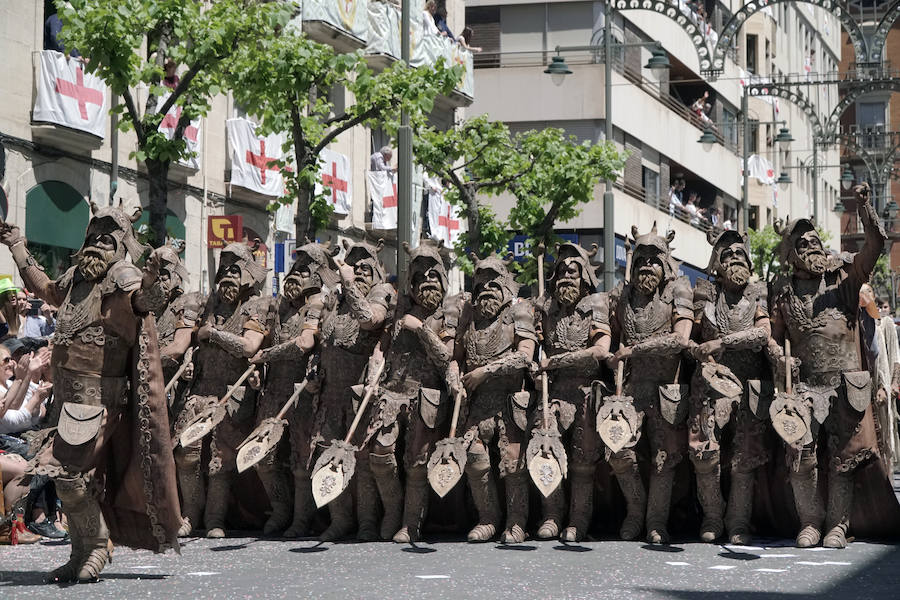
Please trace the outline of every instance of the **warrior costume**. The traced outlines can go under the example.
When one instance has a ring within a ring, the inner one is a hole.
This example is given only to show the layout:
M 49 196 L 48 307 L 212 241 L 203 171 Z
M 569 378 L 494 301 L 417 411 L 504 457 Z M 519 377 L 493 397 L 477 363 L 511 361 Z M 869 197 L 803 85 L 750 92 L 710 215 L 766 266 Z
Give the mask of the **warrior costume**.
M 537 302 L 540 307 L 540 334 L 542 345 L 549 360 L 551 426 L 564 435 L 570 473 L 569 527 L 562 533 L 565 541 L 580 541 L 587 532 L 593 510 L 594 476 L 602 444 L 596 430 L 596 412 L 590 401 L 590 385 L 599 375 L 599 360 L 591 349 L 601 337 L 610 335 L 607 293 L 597 293 L 598 279 L 590 260 L 593 255 L 576 244 L 564 243 L 557 248 L 557 257 L 549 294 Z M 557 537 L 565 512 L 565 496 L 561 485 L 548 497 L 543 499 L 543 523 L 537 537 L 546 538 Z M 561 273 L 571 262 L 577 264 L 580 275 L 580 295 L 575 304 L 563 305 L 555 291 Z M 542 427 L 542 411 L 535 411 L 533 427 Z
M 726 524 L 731 543 L 749 544 L 755 471 L 769 460 L 766 445 L 769 407 L 774 391 L 770 368 L 765 353 L 770 335 L 766 284 L 762 281 L 735 283 L 726 289 L 723 282 L 731 282 L 728 266 L 740 262 L 741 277 L 750 275 L 752 268 L 748 238 L 735 231 L 724 231 L 717 236 L 707 235 L 713 249 L 707 272 L 716 280 L 698 279 L 693 293 L 699 343 L 719 340 L 723 350 L 710 362 L 699 364 L 693 377 L 689 425 L 689 455 L 696 473 L 698 493 L 704 517 L 700 538 L 710 542 L 720 537 Z M 729 445 L 731 460 L 731 485 L 726 516 L 720 485 L 722 443 Z
M 479 260 L 473 256 L 475 267 L 475 287 L 473 298 L 464 304 L 459 323 L 455 352 L 460 371 L 468 373 L 481 367 L 487 378 L 468 395 L 464 438 L 468 446 L 466 473 L 480 521 L 468 534 L 469 541 L 488 541 L 494 536 L 501 517 L 497 491 L 490 460 L 489 444 L 496 444 L 500 457 L 499 471 L 505 485 L 507 511 L 506 528 L 501 539 L 506 543 L 524 542 L 528 511 L 528 485 L 523 444 L 530 417 L 531 393 L 524 389 L 525 373 L 532 368 L 533 344 L 537 341 L 533 303 L 517 300 L 518 286 L 504 261 L 494 256 Z M 481 292 L 489 288 L 502 294 L 498 312 L 492 316 L 479 316 L 475 308 Z M 531 353 L 519 350 L 523 342 L 530 342 Z
M 384 511 L 380 532 L 381 538 L 403 543 L 418 540 L 428 505 L 428 487 L 426 465 L 438 439 L 446 414 L 447 380 L 463 296 L 445 297 L 449 285 L 445 265 L 438 246 L 429 241 L 422 241 L 417 248 L 409 251 L 409 280 L 400 299 L 387 348 L 383 348 L 386 364 L 383 380 L 380 384 L 367 430 L 365 443 L 369 443 L 369 462 L 377 489 L 360 489 L 360 504 L 380 498 Z M 425 285 L 438 286 L 441 299 L 436 308 L 426 308 L 415 299 L 415 290 Z M 398 464 L 395 452 L 398 440 L 405 446 L 404 462 L 406 478 L 405 502 L 398 471 Z M 402 326 L 402 317 L 410 315 L 422 322 L 421 327 L 412 332 Z M 360 506 L 360 512 L 375 508 Z
M 872 393 L 871 377 L 860 360 L 857 311 L 860 287 L 867 281 L 884 246 L 886 235 L 870 203 L 858 193 L 858 213 L 864 227 L 865 241 L 860 251 L 820 267 L 817 274 L 804 259 L 805 254 L 824 254 L 813 224 L 809 219 L 798 219 L 776 229 L 781 235 L 780 256 L 782 264 L 792 266 L 793 274 L 775 283 L 772 304 L 773 338 L 791 340 L 793 353 L 800 361 L 800 381 L 792 397 L 779 395 L 770 408 L 772 416 L 786 410 L 799 416 L 806 428 L 805 436 L 787 447 L 791 484 L 801 528 L 797 538 L 799 548 L 818 544 L 824 519 L 826 534 L 822 543 L 829 547 L 845 547 L 854 498 L 854 474 L 875 464 L 879 467 L 876 429 L 871 405 Z M 879 514 L 881 522 L 871 523 L 876 511 L 869 510 L 865 518 L 879 534 L 896 525 L 897 502 L 892 496 Z M 821 438 L 828 444 L 823 450 L 828 462 L 823 469 L 827 476 L 827 501 L 824 507 L 818 492 L 818 443 Z M 872 508 L 870 496 L 890 484 L 882 471 L 879 484 L 861 486 L 859 502 Z
M 180 436 L 186 426 L 195 416 L 216 405 L 228 389 L 249 366 L 248 359 L 242 336 L 246 330 L 263 334 L 270 300 L 258 296 L 266 271 L 255 259 L 251 247 L 244 243 L 231 243 L 222 250 L 216 280 L 218 287 L 233 267 L 239 268 L 238 294 L 233 302 L 226 302 L 219 287 L 210 294 L 198 324 L 202 328 L 208 325 L 211 331 L 208 339 L 199 341 L 193 360 L 193 378 L 183 407 L 176 421 L 176 434 Z M 235 471 L 236 447 L 249 432 L 254 412 L 253 392 L 241 386 L 233 394 L 226 407 L 226 416 L 212 432 L 210 444 L 210 461 L 208 465 L 209 486 L 205 492 L 201 461 L 202 438 L 187 447 L 177 446 L 175 455 L 184 506 L 184 515 L 197 529 L 205 509 L 205 524 L 208 537 L 224 537 L 225 520 Z
M 345 243 L 345 263 L 353 267 L 359 281 L 343 281 L 340 294 L 322 319 L 321 334 L 320 367 L 322 383 L 320 392 L 314 404 L 314 418 L 312 442 L 318 447 L 307 463 L 308 469 L 334 439 L 343 439 L 354 416 L 350 387 L 359 383 L 370 358 L 383 333 L 385 315 L 390 315 L 395 303 L 395 289 L 387 283 L 384 268 L 377 256 L 384 243 L 373 245 L 363 242 L 353 244 Z M 332 541 L 348 535 L 353 527 L 352 496 L 346 491 L 329 504 L 332 525 L 319 537 L 324 541 Z M 365 464 L 366 460 L 358 460 L 356 481 L 358 486 L 371 491 L 374 486 L 371 472 Z M 368 537 L 376 537 L 374 519 L 361 524 L 361 529 L 369 529 Z M 369 290 L 365 294 L 360 288 L 360 282 Z
M 685 320 L 693 321 L 693 295 L 688 278 L 677 275 L 677 265 L 672 258 L 669 243 L 674 236 L 674 231 L 666 237 L 657 235 L 655 222 L 650 234 L 638 235 L 636 227 L 632 227 L 634 262 L 629 283 L 620 283 L 612 292 L 609 299 L 612 337 L 622 347 L 631 348 L 631 355 L 626 365 L 624 393 L 632 397 L 637 414 L 636 423 L 630 424 L 635 435 L 619 452 L 613 453 L 607 449 L 607 459 L 625 497 L 628 513 L 619 534 L 625 540 L 636 539 L 640 533 L 646 505 L 646 527 L 649 542 L 667 542 L 667 526 L 675 469 L 682 459 L 686 444 L 685 419 L 688 405 L 680 379 L 681 352 L 686 343 L 676 331 L 676 325 Z M 651 458 L 649 501 L 640 474 L 634 447 L 641 434 L 640 419 L 644 433 L 648 436 Z M 659 283 L 649 294 L 640 292 L 636 284 L 642 259 L 661 268 Z
M 299 307 L 282 292 L 277 298 L 266 328 L 268 332 L 267 346 L 261 353 L 259 361 L 268 364 L 257 416 L 257 424 L 275 416 L 294 392 L 294 385 L 313 375 L 310 350 L 300 347 L 301 337 L 307 331 L 317 336 L 324 302 L 323 295 L 336 288 L 339 276 L 330 267 L 330 259 L 327 247 L 316 243 L 309 243 L 297 248 L 295 261 L 285 279 L 285 284 L 295 280 L 300 289 L 303 304 Z M 269 453 L 256 467 L 270 502 L 273 511 L 264 527 L 264 534 L 269 535 L 288 527 L 283 537 L 298 537 L 306 534 L 314 509 L 308 465 L 311 452 L 313 385 L 308 384 L 286 417 L 289 436 L 281 441 L 290 445 L 290 469 L 293 475 L 293 510 L 291 506 L 291 485 L 287 468 L 277 450 Z
M 139 258 L 145 250 L 134 237 L 132 226 L 141 211 L 130 217 L 120 208 L 91 205 L 93 214 L 78 260 L 96 253 L 98 248 L 111 248 L 112 256 L 105 273 L 89 280 L 80 266 L 72 267 L 60 278 L 52 282 L 28 251 L 19 230 L 4 223 L 2 235 L 28 288 L 45 301 L 60 307 L 51 360 L 54 377 L 54 403 L 50 412 L 47 442 L 33 462 L 32 473 L 52 476 L 67 516 L 72 545 L 70 562 L 52 572 L 50 581 L 95 581 L 110 557 L 111 543 L 157 551 L 178 547 L 177 532 L 180 525 L 176 485 L 156 331 L 151 311 L 164 296 L 151 269 L 143 273 L 124 257 Z

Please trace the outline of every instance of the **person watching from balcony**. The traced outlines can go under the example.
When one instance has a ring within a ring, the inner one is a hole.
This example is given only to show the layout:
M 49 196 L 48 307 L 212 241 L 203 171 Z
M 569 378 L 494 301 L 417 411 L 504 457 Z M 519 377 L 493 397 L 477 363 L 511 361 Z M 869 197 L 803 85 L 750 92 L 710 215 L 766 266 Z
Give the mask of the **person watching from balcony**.
M 685 211 L 688 215 L 690 224 L 695 226 L 699 225 L 699 209 L 697 205 L 698 195 L 696 192 L 690 192 L 688 201 L 685 207 Z
M 422 23 L 424 35 L 440 35 L 440 32 L 437 26 L 436 21 L 437 4 L 435 0 L 428 0 L 425 4 L 423 14 L 423 19 Z
M 472 27 L 465 27 L 460 35 L 457 39 L 458 43 L 464 48 L 474 53 L 477 53 L 482 51 L 481 47 L 470 46 L 473 34 Z
M 392 158 L 392 148 L 385 146 L 370 156 L 370 171 L 382 171 L 393 172 L 394 168 L 389 165 Z
M 670 216 L 675 216 L 677 217 L 681 215 L 683 211 L 683 203 L 681 197 L 681 192 L 683 189 L 683 182 L 679 179 L 676 178 L 669 191 L 669 208 Z
M 441 7 L 436 10 L 435 17 L 435 23 L 441 35 L 448 37 L 451 40 L 456 40 L 456 37 L 449 28 L 447 21 L 447 12 L 445 7 Z
M 709 117 L 707 113 L 711 110 L 711 105 L 708 101 L 709 97 L 709 92 L 705 91 L 702 97 L 699 98 L 694 101 L 690 108 L 693 113 L 698 117 L 699 117 L 703 125 L 715 129 L 715 124 Z
M 43 41 L 43 46 L 45 50 L 53 50 L 66 55 L 66 49 L 59 39 L 59 35 L 63 27 L 63 24 L 58 14 L 55 12 L 47 17 L 44 24 Z M 81 54 L 74 47 L 68 54 L 75 58 L 81 58 Z

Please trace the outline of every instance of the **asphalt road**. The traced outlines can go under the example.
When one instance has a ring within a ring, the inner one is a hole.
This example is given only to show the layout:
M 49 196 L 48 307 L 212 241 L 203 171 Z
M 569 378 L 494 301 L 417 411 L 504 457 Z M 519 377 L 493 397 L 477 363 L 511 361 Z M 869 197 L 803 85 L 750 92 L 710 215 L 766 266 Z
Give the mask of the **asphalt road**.
M 387 543 L 351 543 L 318 545 L 313 541 L 290 541 L 231 538 L 222 540 L 188 539 L 180 555 L 118 549 L 98 584 L 60 587 L 43 583 L 43 573 L 67 560 L 69 545 L 0 546 L 0 598 L 18 600 L 28 598 L 157 598 L 161 599 L 340 598 L 584 598 L 663 598 L 682 599 L 785 598 L 887 599 L 900 597 L 900 546 L 856 542 L 846 550 L 816 549 L 797 550 L 788 541 L 757 540 L 752 548 L 688 543 L 659 548 L 633 542 L 602 541 L 565 546 L 558 542 L 529 542 L 509 548 L 494 543 L 473 545 L 458 541 L 439 541 L 414 548 Z

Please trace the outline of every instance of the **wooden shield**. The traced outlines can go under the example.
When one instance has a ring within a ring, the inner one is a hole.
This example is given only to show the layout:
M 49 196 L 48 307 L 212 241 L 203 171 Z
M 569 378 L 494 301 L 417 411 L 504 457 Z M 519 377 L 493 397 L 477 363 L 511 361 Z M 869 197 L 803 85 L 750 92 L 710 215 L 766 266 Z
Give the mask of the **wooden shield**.
M 788 444 L 792 444 L 802 439 L 807 434 L 807 427 L 803 420 L 795 413 L 783 409 L 777 412 L 772 419 L 773 427 L 781 438 Z
M 73 446 L 78 446 L 94 439 L 100 431 L 106 410 L 102 405 L 97 406 L 65 402 L 62 407 L 57 427 L 57 433 L 65 442 Z
M 429 470 L 428 475 L 429 482 L 433 490 L 442 498 L 453 489 L 462 476 L 462 471 L 458 463 L 451 457 L 442 461 Z
M 316 471 L 312 477 L 312 487 L 313 497 L 318 508 L 320 508 L 338 497 L 344 489 L 344 475 L 341 467 L 330 462 Z
M 528 467 L 530 475 L 536 486 L 544 497 L 548 497 L 560 484 L 563 478 L 558 461 L 551 455 L 540 453 L 533 457 L 529 462 Z
M 619 452 L 632 438 L 634 433 L 627 420 L 623 418 L 615 418 L 614 415 L 610 415 L 601 421 L 597 428 L 598 432 L 601 439 L 613 453 Z

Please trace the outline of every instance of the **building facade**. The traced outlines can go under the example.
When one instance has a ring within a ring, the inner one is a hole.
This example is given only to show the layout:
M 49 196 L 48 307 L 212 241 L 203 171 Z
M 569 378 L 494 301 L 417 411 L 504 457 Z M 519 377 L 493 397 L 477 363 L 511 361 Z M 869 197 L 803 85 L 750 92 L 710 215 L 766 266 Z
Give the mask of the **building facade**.
M 614 49 L 611 81 L 613 141 L 628 154 L 623 175 L 615 186 L 615 230 L 617 237 L 617 264 L 624 267 L 624 238 L 634 223 L 646 230 L 654 220 L 660 228 L 675 230 L 674 253 L 692 279 L 707 265 L 709 250 L 705 238 L 709 227 L 737 226 L 741 206 L 744 120 L 741 108 L 745 86 L 762 85 L 788 74 L 812 82 L 820 72 L 836 70 L 840 60 L 841 26 L 831 13 L 812 4 L 771 2 L 745 19 L 726 49 L 724 62 L 713 80 L 707 60 L 730 20 L 746 3 L 738 1 L 666 2 L 613 2 L 613 42 L 625 45 Z M 603 39 L 606 9 L 605 2 L 568 0 L 498 2 L 494 0 L 470 0 L 466 6 L 466 21 L 475 31 L 473 44 L 485 50 L 475 56 L 475 84 L 479 92 L 468 112 L 507 122 L 514 132 L 547 126 L 560 127 L 581 140 L 596 142 L 605 137 Z M 780 218 L 817 215 L 819 224 L 832 233 L 832 245 L 837 246 L 838 217 L 832 210 L 839 197 L 839 169 L 821 169 L 816 191 L 804 167 L 811 164 L 816 141 L 816 118 L 790 100 L 769 96 L 757 89 L 748 99 L 749 151 L 749 227 L 760 228 Z M 559 225 L 559 231 L 575 235 L 584 243 L 599 242 L 604 228 L 601 185 L 576 219 Z M 837 85 L 808 86 L 803 92 L 817 115 L 837 100 Z M 559 85 L 542 72 L 559 47 L 582 47 L 558 52 L 572 71 Z M 658 76 L 646 67 L 658 41 L 672 67 Z M 832 165 L 839 159 L 836 148 L 818 147 L 817 164 Z M 775 141 L 781 127 L 787 127 L 795 140 L 783 150 Z M 501 196 L 497 214 L 506 215 L 513 199 Z M 794 182 L 782 189 L 774 184 L 783 170 Z M 704 145 L 697 142 L 707 129 L 716 142 Z
M 55 11 L 52 1 L 37 0 L 0 3 L 0 49 L 6 58 L 0 67 L 3 84 L 0 88 L 0 215 L 24 229 L 30 246 L 53 276 L 69 265 L 71 254 L 80 247 L 90 215 L 88 203 L 120 202 L 127 208 L 147 207 L 149 186 L 144 165 L 129 156 L 136 148 L 134 133 L 114 133 L 106 115 L 101 136 L 35 118 L 43 62 L 54 56 L 45 52 L 44 25 Z M 244 239 L 258 238 L 264 243 L 257 255 L 275 277 L 276 245 L 294 238 L 292 213 L 276 216 L 266 208 L 275 198 L 234 184 L 226 121 L 243 116 L 227 92 L 213 99 L 211 111 L 199 122 L 196 165 L 172 165 L 169 176 L 167 233 L 185 243 L 184 259 L 191 274 L 190 289 L 208 290 L 214 274 L 218 250 L 209 246 L 207 235 L 209 216 L 234 215 L 242 217 Z M 310 37 L 343 52 L 363 47 L 373 69 L 381 69 L 399 59 L 399 6 L 374 0 L 304 0 L 302 26 Z M 341 135 L 328 149 L 348 159 L 349 215 L 336 216 L 321 237 L 384 237 L 388 243 L 382 258 L 393 272 L 396 258 L 396 231 L 372 230 L 372 208 L 366 184 L 370 156 L 376 149 L 393 144 L 384 133 L 357 126 Z M 460 109 L 472 101 L 473 88 L 464 78 L 456 92 L 438 101 L 431 119 L 438 126 L 452 126 Z M 441 52 L 470 67 L 471 55 L 448 40 L 432 40 L 432 54 L 413 53 L 417 64 L 425 64 Z M 462 0 L 445 0 L 449 25 L 456 34 L 462 30 L 464 15 Z M 413 2 L 413 43 L 423 40 L 421 2 Z M 0 253 L 0 272 L 20 281 L 9 253 Z M 118 148 L 118 185 L 113 198 L 110 189 L 114 147 Z M 336 107 L 352 101 L 342 89 L 333 91 Z M 146 102 L 147 89 L 132 91 L 140 107 Z M 108 104 L 114 100 L 107 89 L 102 100 Z M 86 73 L 71 83 L 76 91 Z M 277 279 L 267 283 L 267 293 L 277 286 Z M 421 175 L 417 189 L 421 198 Z

